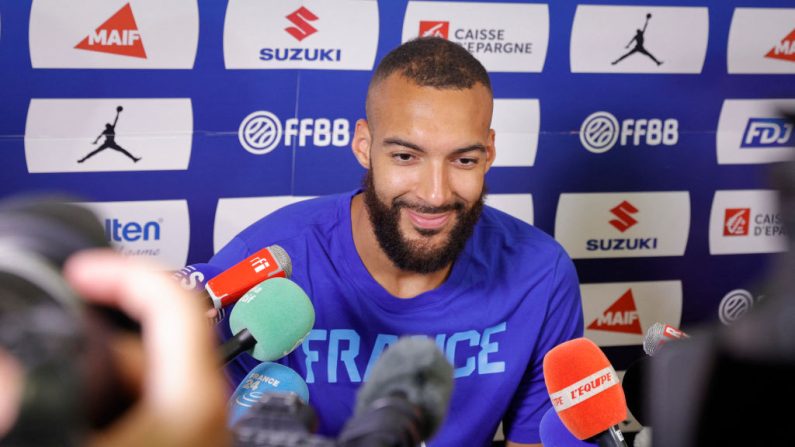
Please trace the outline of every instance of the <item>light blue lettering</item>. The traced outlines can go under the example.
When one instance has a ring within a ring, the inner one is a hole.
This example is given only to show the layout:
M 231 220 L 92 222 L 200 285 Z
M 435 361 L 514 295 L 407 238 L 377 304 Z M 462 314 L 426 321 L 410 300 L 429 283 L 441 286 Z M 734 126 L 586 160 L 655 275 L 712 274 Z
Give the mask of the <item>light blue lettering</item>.
M 337 383 L 337 364 L 339 360 L 344 364 L 351 382 L 362 382 L 354 359 L 358 356 L 360 347 L 360 337 L 354 330 L 348 329 L 334 329 L 330 331 L 329 341 L 328 364 L 328 383 Z M 348 349 L 340 352 L 339 344 L 343 340 L 348 340 Z
M 480 345 L 481 349 L 478 355 L 478 374 L 485 374 L 500 373 L 505 371 L 505 362 L 501 361 L 492 363 L 489 363 L 488 356 L 491 353 L 495 353 L 499 351 L 499 342 L 490 342 L 490 336 L 496 333 L 503 332 L 506 330 L 506 321 L 484 330 Z
M 447 340 L 446 355 L 451 364 L 455 365 L 455 356 L 456 346 L 460 341 L 469 340 L 469 347 L 477 346 L 481 337 L 478 332 L 474 330 L 470 330 L 468 331 L 455 333 Z M 472 374 L 475 369 L 475 357 L 468 357 L 464 366 L 455 368 L 454 373 L 454 378 L 466 377 Z
M 364 374 L 364 380 L 367 381 L 370 375 L 372 369 L 386 347 L 396 342 L 399 338 L 395 335 L 387 334 L 378 334 L 374 344 L 374 346 Z
M 309 343 L 313 341 L 325 341 L 327 338 L 327 330 L 312 329 L 302 344 L 302 349 L 306 357 L 305 363 L 306 369 L 306 383 L 315 383 L 315 377 L 312 367 L 312 363 L 318 362 L 319 358 L 319 351 L 313 350 L 309 347 Z

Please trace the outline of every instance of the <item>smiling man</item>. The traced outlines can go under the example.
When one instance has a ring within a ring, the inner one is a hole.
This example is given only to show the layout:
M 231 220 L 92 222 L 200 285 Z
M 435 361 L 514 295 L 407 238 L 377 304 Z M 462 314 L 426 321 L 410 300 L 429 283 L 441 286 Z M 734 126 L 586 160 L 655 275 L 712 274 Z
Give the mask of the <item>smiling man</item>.
M 424 38 L 407 42 L 388 54 L 375 71 L 367 94 L 366 119 L 357 121 L 352 147 L 357 160 L 366 170 L 362 190 L 297 203 L 269 215 L 242 232 L 210 261 L 224 269 L 267 245 L 279 244 L 292 256 L 293 278 L 311 296 L 316 314 L 316 325 L 300 348 L 282 361 L 305 377 L 310 391 L 310 404 L 318 411 L 321 434 L 335 436 L 352 413 L 356 391 L 382 352 L 402 335 L 420 334 L 432 337 L 454 366 L 455 386 L 448 416 L 430 446 L 488 446 L 501 421 L 510 447 L 539 443 L 538 423 L 550 405 L 543 378 L 542 361 L 546 351 L 562 342 L 582 335 L 583 326 L 578 281 L 571 260 L 553 239 L 533 227 L 485 205 L 485 175 L 495 158 L 495 132 L 490 129 L 493 103 L 490 80 L 483 66 L 463 48 L 444 39 Z M 233 382 L 237 383 L 258 363 L 244 353 L 228 367 Z

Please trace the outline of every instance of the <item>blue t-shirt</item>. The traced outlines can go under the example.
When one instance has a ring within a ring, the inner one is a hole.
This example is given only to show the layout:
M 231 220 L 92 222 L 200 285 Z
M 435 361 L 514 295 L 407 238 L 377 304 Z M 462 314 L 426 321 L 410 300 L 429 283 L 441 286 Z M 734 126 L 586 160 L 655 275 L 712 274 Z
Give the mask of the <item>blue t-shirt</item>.
M 354 192 L 303 201 L 278 210 L 243 231 L 209 261 L 225 269 L 267 245 L 281 245 L 293 260 L 293 279 L 311 297 L 316 313 L 315 326 L 302 345 L 282 361 L 306 379 L 311 402 L 320 420 L 320 434 L 335 437 L 354 410 L 356 392 L 384 348 L 406 334 L 424 334 L 434 339 L 455 368 L 455 383 L 450 409 L 443 425 L 429 446 L 489 446 L 498 425 L 503 419 L 506 438 L 519 443 L 540 443 L 538 425 L 550 404 L 543 377 L 542 361 L 546 352 L 562 342 L 582 335 L 583 320 L 577 275 L 572 262 L 560 245 L 541 231 L 496 209 L 485 207 L 472 236 L 454 264 L 448 279 L 439 287 L 410 299 L 395 298 L 373 279 L 359 257 L 353 241 L 350 208 Z M 228 365 L 228 372 L 235 386 L 258 362 L 245 353 Z M 222 323 L 223 337 L 230 337 L 228 324 Z

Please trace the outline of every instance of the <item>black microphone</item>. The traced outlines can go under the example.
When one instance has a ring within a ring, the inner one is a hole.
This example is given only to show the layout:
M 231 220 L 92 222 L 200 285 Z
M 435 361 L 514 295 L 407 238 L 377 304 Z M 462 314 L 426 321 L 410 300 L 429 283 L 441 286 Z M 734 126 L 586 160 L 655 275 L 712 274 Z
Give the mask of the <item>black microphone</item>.
M 413 447 L 430 438 L 437 432 L 446 415 L 453 387 L 453 368 L 431 339 L 420 337 L 404 337 L 388 349 L 375 365 L 371 376 L 358 393 L 354 417 L 347 422 L 338 439 L 338 447 Z

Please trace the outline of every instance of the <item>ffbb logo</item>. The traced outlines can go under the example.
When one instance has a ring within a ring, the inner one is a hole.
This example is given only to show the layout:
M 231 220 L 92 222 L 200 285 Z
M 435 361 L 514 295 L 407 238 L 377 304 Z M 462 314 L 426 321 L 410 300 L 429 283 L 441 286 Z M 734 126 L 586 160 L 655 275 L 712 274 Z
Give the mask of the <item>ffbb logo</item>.
M 579 134 L 580 140 L 584 148 L 590 152 L 599 154 L 607 152 L 614 147 L 617 143 L 621 146 L 638 146 L 642 144 L 648 146 L 672 146 L 677 144 L 679 136 L 678 130 L 679 126 L 678 120 L 671 118 L 667 119 L 645 118 L 637 119 L 627 118 L 619 122 L 614 115 L 606 111 L 600 111 L 590 114 L 582 123 Z

